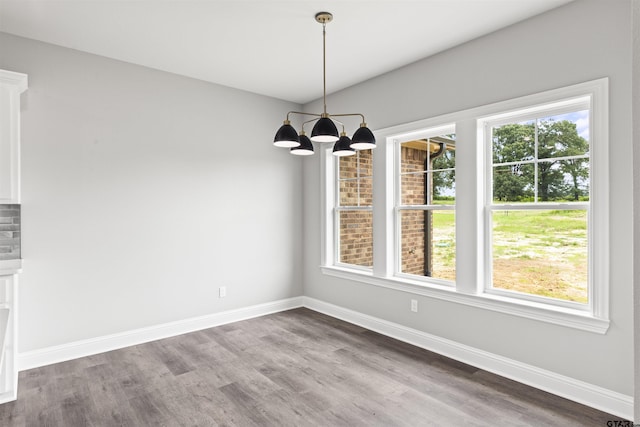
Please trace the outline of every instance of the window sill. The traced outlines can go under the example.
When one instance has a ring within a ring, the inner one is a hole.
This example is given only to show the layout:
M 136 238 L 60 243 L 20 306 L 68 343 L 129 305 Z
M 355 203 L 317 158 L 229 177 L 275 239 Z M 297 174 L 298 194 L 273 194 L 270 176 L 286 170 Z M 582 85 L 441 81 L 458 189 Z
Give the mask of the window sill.
M 595 317 L 588 312 L 527 301 L 497 295 L 483 294 L 467 294 L 459 292 L 452 287 L 438 285 L 392 277 L 375 277 L 371 271 L 362 271 L 333 266 L 321 266 L 322 273 L 331 276 L 365 283 L 414 294 L 485 309 L 544 322 L 600 334 L 605 334 L 609 327 L 609 320 Z

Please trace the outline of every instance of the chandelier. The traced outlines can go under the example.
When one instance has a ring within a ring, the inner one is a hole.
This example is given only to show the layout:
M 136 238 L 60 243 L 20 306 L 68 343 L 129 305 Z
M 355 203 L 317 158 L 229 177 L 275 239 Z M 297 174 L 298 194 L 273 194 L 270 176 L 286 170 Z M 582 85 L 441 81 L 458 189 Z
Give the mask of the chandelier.
M 321 114 L 292 111 L 288 112 L 283 124 L 278 130 L 274 139 L 274 145 L 278 147 L 290 148 L 291 154 L 300 155 L 312 155 L 314 151 L 312 141 L 321 143 L 326 142 L 335 143 L 333 150 L 333 156 L 347 156 L 355 154 L 355 150 L 370 149 L 375 148 L 375 137 L 366 124 L 364 116 L 360 113 L 342 114 L 327 114 L 326 99 L 326 24 L 334 18 L 330 12 L 318 12 L 315 16 L 315 20 L 323 26 L 323 110 Z M 347 116 L 359 116 L 361 120 L 360 126 L 354 133 L 351 139 L 346 134 L 343 123 L 334 118 Z M 315 117 L 302 123 L 300 135 L 296 132 L 289 119 L 291 114 Z M 307 137 L 304 130 L 304 125 L 315 122 L 311 132 L 311 138 Z M 338 133 L 336 122 L 341 126 L 342 131 Z

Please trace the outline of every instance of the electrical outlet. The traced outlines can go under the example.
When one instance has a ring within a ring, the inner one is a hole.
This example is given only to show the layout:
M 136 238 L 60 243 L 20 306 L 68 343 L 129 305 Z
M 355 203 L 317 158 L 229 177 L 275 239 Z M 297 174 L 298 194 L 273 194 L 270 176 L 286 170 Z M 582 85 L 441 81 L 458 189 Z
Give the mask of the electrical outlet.
M 226 287 L 219 287 L 219 298 L 223 298 L 226 297 Z
M 418 312 L 418 301 L 414 299 L 412 299 L 411 302 L 411 311 L 414 312 Z

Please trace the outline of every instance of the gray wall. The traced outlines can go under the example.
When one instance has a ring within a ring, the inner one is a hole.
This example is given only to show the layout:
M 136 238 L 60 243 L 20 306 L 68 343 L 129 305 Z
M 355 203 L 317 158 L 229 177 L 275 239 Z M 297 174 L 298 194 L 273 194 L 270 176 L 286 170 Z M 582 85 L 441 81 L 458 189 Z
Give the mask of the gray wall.
M 327 101 L 329 112 L 364 112 L 372 129 L 379 129 L 603 77 L 610 77 L 611 242 L 610 291 L 611 326 L 605 336 L 405 293 L 398 291 L 326 276 L 320 272 L 320 180 L 319 157 L 305 159 L 304 204 L 305 225 L 304 244 L 305 268 L 304 273 L 305 295 L 416 329 L 628 395 L 633 395 L 633 314 L 631 283 L 633 279 L 632 200 L 630 192 L 633 173 L 631 131 L 631 27 L 630 0 L 581 0 L 332 95 Z M 419 301 L 420 313 L 411 313 L 409 307 L 411 297 Z M 310 110 L 317 111 L 322 106 L 317 102 L 304 106 Z
M 633 176 L 631 116 L 631 1 L 582 0 L 330 96 L 330 112 L 364 111 L 373 130 L 602 77 L 610 77 L 611 205 L 611 329 L 603 336 L 325 276 L 320 273 L 319 156 L 301 161 L 270 145 L 274 131 L 292 104 L 0 33 L 0 68 L 29 74 L 30 88 L 22 97 L 22 248 L 25 268 L 20 278 L 20 352 L 294 296 L 302 293 L 322 300 L 408 326 L 629 395 L 633 394 L 633 322 L 631 284 L 633 280 L 632 201 L 629 191 Z M 410 297 L 420 300 L 420 314 L 411 314 L 407 308 Z M 227 286 L 228 298 L 217 299 L 217 286 Z M 299 266 L 304 253 L 304 276 Z M 305 107 L 319 109 L 317 103 Z
M 289 103 L 100 57 L 0 33 L 0 68 L 29 74 L 29 88 L 22 98 L 22 168 L 23 272 L 20 277 L 19 348 L 21 352 L 301 295 L 301 161 L 271 146 L 273 135 L 288 110 L 300 107 Z M 218 299 L 218 286 L 227 286 L 227 298 Z

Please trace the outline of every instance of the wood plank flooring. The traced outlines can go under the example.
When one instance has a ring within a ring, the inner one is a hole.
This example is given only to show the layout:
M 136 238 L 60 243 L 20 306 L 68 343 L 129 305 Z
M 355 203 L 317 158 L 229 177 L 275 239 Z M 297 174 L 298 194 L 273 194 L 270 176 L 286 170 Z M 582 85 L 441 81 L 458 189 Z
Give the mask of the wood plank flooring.
M 423 426 L 607 426 L 607 421 L 619 418 L 526 386 L 307 309 L 296 309 L 19 373 L 19 400 L 0 406 L 0 426 Z

